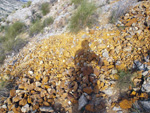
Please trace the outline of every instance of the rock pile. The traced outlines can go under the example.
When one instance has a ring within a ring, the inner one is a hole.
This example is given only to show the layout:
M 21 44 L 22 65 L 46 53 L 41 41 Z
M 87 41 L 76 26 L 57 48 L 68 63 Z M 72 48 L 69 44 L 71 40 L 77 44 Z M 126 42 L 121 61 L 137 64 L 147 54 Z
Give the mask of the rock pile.
M 93 112 L 96 113 L 100 113 L 116 111 L 123 111 L 131 108 L 133 103 L 138 102 L 134 107 L 138 105 L 143 107 L 145 111 L 149 110 L 148 101 L 144 102 L 149 98 L 150 81 L 149 83 L 150 63 L 149 59 L 150 41 L 150 2 L 142 2 L 119 20 L 116 29 L 115 27 L 111 30 L 104 29 L 100 31 L 98 26 L 95 30 L 90 30 L 87 32 L 82 31 L 76 35 L 67 33 L 58 36 L 54 36 L 48 39 L 44 39 L 40 44 L 34 44 L 35 47 L 29 46 L 28 49 L 23 50 L 18 56 L 14 58 L 15 63 L 11 62 L 8 66 L 1 69 L 1 79 L 5 76 L 10 75 L 12 79 L 16 79 L 16 87 L 10 91 L 10 95 L 1 105 L 0 111 L 13 113 L 24 112 L 58 112 L 65 113 L 67 112 L 72 113 L 81 111 L 87 113 Z M 139 70 L 136 70 L 137 75 L 132 79 L 134 86 L 129 88 L 127 92 L 127 97 L 119 97 L 115 99 L 118 91 L 115 85 L 119 77 L 117 70 L 123 70 L 132 69 L 134 68 Z

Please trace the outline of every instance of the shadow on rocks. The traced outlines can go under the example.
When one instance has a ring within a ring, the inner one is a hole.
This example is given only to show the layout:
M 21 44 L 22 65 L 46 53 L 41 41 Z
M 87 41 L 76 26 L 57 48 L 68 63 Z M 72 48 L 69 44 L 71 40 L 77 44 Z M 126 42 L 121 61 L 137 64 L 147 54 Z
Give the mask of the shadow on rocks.
M 89 46 L 89 44 L 88 40 L 84 40 L 82 43 L 82 48 L 77 51 L 76 52 L 74 59 L 75 68 L 73 69 L 72 74 L 73 75 L 70 81 L 69 86 L 69 98 L 72 104 L 72 113 L 102 113 L 106 112 L 106 107 L 105 103 L 106 103 L 104 98 L 100 96 L 101 93 L 97 85 L 97 81 L 99 73 L 98 68 L 97 70 L 96 66 L 101 66 L 101 59 L 93 52 Z

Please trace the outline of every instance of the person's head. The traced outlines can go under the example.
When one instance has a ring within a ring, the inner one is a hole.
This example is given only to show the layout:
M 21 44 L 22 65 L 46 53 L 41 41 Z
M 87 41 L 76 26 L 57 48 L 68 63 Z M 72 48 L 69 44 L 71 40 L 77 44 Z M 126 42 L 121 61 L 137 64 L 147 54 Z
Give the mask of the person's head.
M 89 48 L 89 41 L 88 40 L 84 40 L 83 42 L 82 40 L 82 48 Z

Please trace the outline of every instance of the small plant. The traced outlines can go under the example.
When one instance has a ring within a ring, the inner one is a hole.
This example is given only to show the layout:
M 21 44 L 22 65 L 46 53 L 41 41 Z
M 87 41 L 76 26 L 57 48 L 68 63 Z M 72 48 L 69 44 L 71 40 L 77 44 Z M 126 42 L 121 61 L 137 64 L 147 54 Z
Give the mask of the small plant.
M 23 7 L 21 8 L 25 8 L 26 6 L 26 4 L 25 4 L 21 6 Z
M 76 5 L 79 4 L 81 4 L 82 1 L 85 1 L 83 0 L 72 0 L 70 1 Z
M 32 14 L 35 16 L 32 16 L 31 21 L 33 25 L 35 22 L 42 20 L 40 19 L 43 17 L 39 14 L 34 14 L 36 15 Z
M 118 72 L 119 78 L 117 82 L 116 87 L 117 87 L 121 90 L 119 91 L 123 91 L 128 90 L 128 89 L 130 85 L 133 86 L 133 83 L 131 79 L 134 75 L 135 74 L 133 74 L 129 71 L 119 70 Z
M 4 80 L 0 80 L 0 89 L 1 89 L 5 86 L 6 82 Z
M 42 13 L 44 16 L 50 12 L 49 3 L 43 3 L 41 7 L 41 8 Z
M 1 47 L 0 49 L 0 54 L 1 52 L 0 57 L 0 64 L 2 64 L 5 58 L 5 54 L 3 49 Z
M 43 26 L 40 20 L 36 21 L 30 28 L 30 36 L 34 36 L 32 35 L 39 33 L 43 28 Z
M 71 18 L 70 23 L 68 29 L 69 27 L 70 32 L 72 32 L 76 33 L 82 29 L 82 28 L 87 26 L 90 27 L 92 26 L 95 21 L 95 20 L 92 15 L 93 15 L 96 9 L 96 6 L 92 3 L 85 1 L 83 1 L 80 6 L 79 6 L 77 10 Z
M 118 18 L 116 13 L 118 12 L 115 10 L 113 10 L 111 16 L 110 15 L 109 21 L 111 24 L 115 24 Z
M 32 2 L 33 1 L 28 1 L 27 3 L 22 6 L 22 8 L 28 7 L 31 6 Z
M 13 37 L 14 38 L 20 33 L 24 30 L 25 26 L 25 24 L 21 22 L 16 22 L 10 26 L 6 29 L 6 38 L 12 38 Z
M 47 18 L 46 18 L 43 23 L 43 27 L 45 27 L 52 24 L 54 21 L 55 20 L 51 17 Z
M 32 2 L 33 1 L 28 1 L 26 7 L 27 7 L 31 6 Z

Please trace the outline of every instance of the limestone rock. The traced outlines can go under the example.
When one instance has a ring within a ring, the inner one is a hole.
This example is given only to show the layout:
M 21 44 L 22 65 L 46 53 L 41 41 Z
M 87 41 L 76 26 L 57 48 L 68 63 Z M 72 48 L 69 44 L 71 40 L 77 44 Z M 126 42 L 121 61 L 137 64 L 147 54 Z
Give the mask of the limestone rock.
M 42 106 L 44 107 L 40 107 L 40 111 L 45 112 L 54 112 L 54 111 L 52 107 L 48 107 Z
M 83 93 L 82 96 L 79 98 L 78 105 L 79 103 L 78 110 L 81 110 L 88 102 L 86 97 Z
M 29 111 L 30 109 L 29 110 L 29 105 L 27 104 L 21 108 L 21 111 L 24 113 Z

